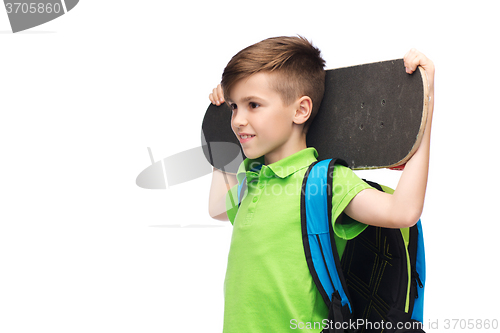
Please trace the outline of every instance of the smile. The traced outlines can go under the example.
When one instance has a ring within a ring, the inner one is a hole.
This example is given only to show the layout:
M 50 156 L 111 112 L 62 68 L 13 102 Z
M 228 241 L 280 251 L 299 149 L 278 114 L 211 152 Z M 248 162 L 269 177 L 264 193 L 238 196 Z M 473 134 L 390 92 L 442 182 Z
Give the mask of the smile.
M 240 143 L 244 143 L 249 141 L 254 137 L 256 136 L 254 135 L 242 135 L 238 136 L 240 137 Z

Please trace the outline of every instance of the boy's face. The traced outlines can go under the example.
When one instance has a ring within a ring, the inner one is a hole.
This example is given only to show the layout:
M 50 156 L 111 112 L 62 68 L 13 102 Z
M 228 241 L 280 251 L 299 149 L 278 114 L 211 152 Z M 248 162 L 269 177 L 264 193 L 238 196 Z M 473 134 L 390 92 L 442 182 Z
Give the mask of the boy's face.
M 232 110 L 231 128 L 240 142 L 244 152 L 248 158 L 255 159 L 265 154 L 265 164 L 273 163 L 293 153 L 293 143 L 290 139 L 293 127 L 297 126 L 294 122 L 296 103 L 292 103 L 288 106 L 284 105 L 281 97 L 270 85 L 270 80 L 274 79 L 270 73 L 256 73 L 245 79 L 238 81 L 231 90 L 231 98 L 228 102 Z

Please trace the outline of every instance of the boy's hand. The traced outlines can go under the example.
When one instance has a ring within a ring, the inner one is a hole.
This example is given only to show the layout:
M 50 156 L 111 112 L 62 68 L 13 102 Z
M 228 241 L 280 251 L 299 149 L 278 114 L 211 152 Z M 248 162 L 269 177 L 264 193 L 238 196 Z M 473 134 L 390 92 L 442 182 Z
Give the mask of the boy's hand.
M 225 102 L 224 97 L 221 85 L 219 83 L 216 88 L 213 89 L 212 93 L 210 93 L 209 98 L 212 104 L 214 104 L 218 106 Z
M 426 72 L 430 90 L 430 92 L 433 92 L 434 76 L 435 68 L 433 62 L 422 53 L 417 50 L 413 48 L 404 56 L 404 63 L 406 70 L 407 74 L 412 74 L 416 70 L 418 66 L 422 66 L 425 71 Z

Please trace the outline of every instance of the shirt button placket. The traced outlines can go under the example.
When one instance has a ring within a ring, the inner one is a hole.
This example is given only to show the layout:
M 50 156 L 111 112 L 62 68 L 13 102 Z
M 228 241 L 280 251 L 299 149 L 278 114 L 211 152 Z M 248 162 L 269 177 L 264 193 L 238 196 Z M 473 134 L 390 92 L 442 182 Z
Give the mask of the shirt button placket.
M 256 185 L 257 179 L 253 179 L 250 185 L 253 189 L 251 191 L 253 198 L 252 197 L 250 204 L 249 202 L 248 208 L 245 225 L 248 225 L 252 223 L 253 217 L 255 210 L 256 203 L 258 200 L 259 195 L 258 191 L 255 191 L 257 184 Z

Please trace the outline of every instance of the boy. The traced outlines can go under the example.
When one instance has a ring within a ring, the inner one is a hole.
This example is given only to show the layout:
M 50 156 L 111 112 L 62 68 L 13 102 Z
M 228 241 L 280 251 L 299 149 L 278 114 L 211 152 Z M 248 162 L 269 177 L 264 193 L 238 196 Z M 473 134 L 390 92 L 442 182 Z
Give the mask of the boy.
M 324 90 L 324 63 L 319 50 L 302 37 L 277 37 L 264 40 L 241 51 L 233 57 L 224 70 L 221 83 L 209 96 L 213 104 L 227 102 L 232 110 L 231 126 L 247 157 L 240 167 L 236 176 L 214 169 L 209 202 L 210 216 L 220 220 L 229 220 L 234 224 L 225 282 L 224 332 L 287 332 L 298 327 L 303 332 L 321 332 L 320 322 L 328 316 L 328 311 L 309 273 L 302 243 L 300 216 L 300 187 L 307 167 L 318 158 L 316 150 L 306 145 L 306 133 L 320 105 Z M 412 48 L 404 57 L 406 72 L 411 74 L 420 64 L 426 71 L 429 84 L 429 113 L 424 136 L 418 150 L 407 163 L 393 195 L 375 190 L 361 180 L 348 168 L 336 165 L 333 179 L 332 222 L 343 212 L 351 218 L 341 224 L 333 222 L 336 240 L 345 241 L 356 236 L 368 225 L 396 228 L 410 227 L 417 222 L 422 212 L 428 173 L 430 134 L 433 106 L 433 90 L 434 64 L 421 53 Z M 240 206 L 230 204 L 237 201 L 236 186 L 246 175 L 247 189 Z

